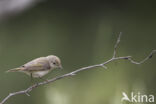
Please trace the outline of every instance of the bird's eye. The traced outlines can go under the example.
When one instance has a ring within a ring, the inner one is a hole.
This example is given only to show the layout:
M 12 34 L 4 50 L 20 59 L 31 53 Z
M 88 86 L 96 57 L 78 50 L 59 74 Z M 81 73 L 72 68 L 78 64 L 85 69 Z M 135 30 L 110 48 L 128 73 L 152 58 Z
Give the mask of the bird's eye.
M 55 64 L 57 63 L 53 62 L 54 65 L 57 65 Z

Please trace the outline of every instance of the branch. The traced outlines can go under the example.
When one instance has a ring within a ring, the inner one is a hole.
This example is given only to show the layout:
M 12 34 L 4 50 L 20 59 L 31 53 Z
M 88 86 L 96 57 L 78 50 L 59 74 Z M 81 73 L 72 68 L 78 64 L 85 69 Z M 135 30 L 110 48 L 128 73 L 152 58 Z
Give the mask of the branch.
M 116 57 L 116 53 L 118 45 L 120 42 L 121 37 L 122 33 L 121 31 L 120 33 L 117 40 L 115 45 L 114 48 L 113 57 L 111 58 L 115 58 Z
M 28 93 L 32 91 L 33 89 L 38 87 L 42 85 L 49 84 L 47 83 L 52 83 L 57 80 L 62 79 L 66 77 L 73 76 L 77 74 L 78 72 L 91 69 L 99 67 L 102 67 L 106 69 L 107 67 L 105 65 L 116 60 L 120 60 L 122 59 L 127 60 L 133 64 L 141 64 L 148 60 L 148 59 L 152 58 L 153 54 L 156 53 L 156 50 L 153 50 L 146 58 L 139 62 L 133 60 L 132 57 L 133 56 L 127 56 L 117 57 L 116 54 L 117 49 L 119 42 L 120 44 L 121 33 L 122 35 L 121 31 L 115 45 L 114 46 L 114 50 L 112 58 L 100 64 L 93 65 L 81 68 L 66 74 L 58 76 L 54 78 L 38 83 L 35 84 L 31 86 L 24 90 L 19 91 L 11 93 L 3 99 L 0 103 L 0 104 L 4 104 L 7 100 L 13 96 L 21 94 L 27 94 L 25 95 L 30 96 Z

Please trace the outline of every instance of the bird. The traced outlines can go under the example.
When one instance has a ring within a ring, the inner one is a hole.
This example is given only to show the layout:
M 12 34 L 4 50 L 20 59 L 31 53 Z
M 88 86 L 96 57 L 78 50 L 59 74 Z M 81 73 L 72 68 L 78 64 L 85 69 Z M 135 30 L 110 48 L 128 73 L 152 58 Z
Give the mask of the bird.
M 60 58 L 54 55 L 50 55 L 45 57 L 41 57 L 31 60 L 33 61 L 28 62 L 25 64 L 19 67 L 8 70 L 7 72 L 22 72 L 30 76 L 31 76 L 31 80 L 33 78 L 41 78 L 47 74 L 54 69 L 58 68 L 61 69 L 62 69 L 61 60 L 59 59 Z

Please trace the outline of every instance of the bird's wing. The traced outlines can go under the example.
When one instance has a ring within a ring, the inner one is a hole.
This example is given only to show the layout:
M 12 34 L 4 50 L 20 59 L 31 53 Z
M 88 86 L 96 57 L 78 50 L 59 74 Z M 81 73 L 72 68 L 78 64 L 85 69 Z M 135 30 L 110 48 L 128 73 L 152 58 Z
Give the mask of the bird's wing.
M 28 71 L 38 71 L 50 69 L 50 66 L 48 61 L 45 57 L 41 57 L 36 59 L 35 59 L 23 65 L 24 68 L 25 66 L 25 69 L 23 70 Z

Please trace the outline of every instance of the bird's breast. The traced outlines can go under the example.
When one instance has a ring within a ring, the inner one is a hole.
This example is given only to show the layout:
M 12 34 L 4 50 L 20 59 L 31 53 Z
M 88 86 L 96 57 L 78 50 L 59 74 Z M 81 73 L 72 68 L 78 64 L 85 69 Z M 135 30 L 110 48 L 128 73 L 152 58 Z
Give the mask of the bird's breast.
M 45 70 L 47 71 L 36 71 L 32 73 L 32 77 L 37 78 L 42 77 L 50 72 L 48 71 L 50 70 Z

